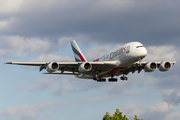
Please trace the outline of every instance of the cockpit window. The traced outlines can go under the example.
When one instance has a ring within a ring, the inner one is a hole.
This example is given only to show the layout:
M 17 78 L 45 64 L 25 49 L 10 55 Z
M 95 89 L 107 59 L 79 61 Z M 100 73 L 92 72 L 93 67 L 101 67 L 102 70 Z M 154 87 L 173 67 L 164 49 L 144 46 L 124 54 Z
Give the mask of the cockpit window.
M 144 47 L 142 46 L 138 46 L 135 48 Z

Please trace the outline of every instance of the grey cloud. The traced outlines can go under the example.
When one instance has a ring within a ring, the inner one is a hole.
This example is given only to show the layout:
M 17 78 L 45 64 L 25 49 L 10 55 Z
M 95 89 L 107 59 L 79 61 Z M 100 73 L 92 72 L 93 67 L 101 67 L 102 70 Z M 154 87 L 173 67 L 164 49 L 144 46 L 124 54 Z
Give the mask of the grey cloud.
M 151 46 L 147 47 L 148 54 L 147 55 L 144 60 L 145 61 L 161 61 L 159 62 L 164 61 L 179 61 L 179 53 L 180 49 L 177 47 L 169 45 L 165 45 L 167 46 Z
M 48 53 L 57 52 L 60 50 L 61 50 L 67 46 L 67 43 L 69 47 L 70 46 L 69 43 L 73 38 L 66 38 L 68 37 L 62 38 L 58 38 L 57 41 L 52 42 L 47 38 L 30 38 L 18 36 L 0 36 L 0 43 L 1 41 L 0 48 L 0 56 L 13 57 L 14 55 L 14 57 L 26 55 L 34 57 L 31 55 L 43 55 Z
M 58 54 L 58 56 L 50 54 L 48 55 L 42 55 L 38 56 L 38 58 L 30 60 L 31 61 L 39 61 L 44 62 L 42 61 L 51 62 L 49 61 L 53 62 L 51 61 L 64 62 L 70 62 L 74 61 L 74 58 L 71 58 L 67 56 L 59 56 Z
M 10 54 L 14 55 L 19 56 L 29 53 L 32 54 L 34 53 L 35 54 L 46 52 L 50 49 L 51 46 L 49 42 L 48 41 L 34 38 L 30 39 L 25 38 L 18 36 L 10 36 L 12 37 L 6 36 L 2 36 L 1 38 L 0 36 L 1 46 L 0 44 L 0 49 L 1 53 L 0 56 L 8 56 Z
M 132 95 L 130 96 L 137 95 L 138 95 L 142 93 L 141 91 L 136 90 L 132 90 L 133 86 L 137 85 L 137 81 L 130 80 L 126 82 L 127 81 L 120 81 L 120 79 L 117 83 L 111 82 L 113 83 L 108 82 L 102 83 L 97 83 L 96 81 L 88 80 L 90 81 L 85 81 L 77 79 L 78 80 L 71 81 L 71 85 L 72 83 L 74 86 L 78 86 L 78 88 L 80 88 L 75 91 L 82 92 L 92 90 L 103 91 L 107 94 L 105 96 L 101 96 L 107 99 L 111 99 L 116 97 L 119 96 L 125 96 Z M 91 99 L 97 99 L 93 97 L 92 97 Z
M 170 43 L 171 44 L 179 43 L 180 34 L 179 33 L 180 29 L 179 22 L 180 18 L 179 13 L 180 9 L 178 5 L 179 1 L 175 0 L 171 1 L 166 0 L 164 1 L 159 0 L 151 1 L 131 1 L 133 0 L 125 1 L 108 1 L 104 0 L 92 1 L 85 1 L 79 0 L 75 2 L 69 1 L 59 1 L 55 0 L 51 1 L 37 1 L 23 1 L 20 7 L 16 13 L 9 14 L 9 18 L 13 16 L 17 20 L 9 27 L 8 31 L 4 31 L 3 34 L 14 35 L 26 36 L 47 37 L 51 38 L 53 40 L 57 40 L 58 37 L 63 37 L 76 36 L 79 34 L 88 35 L 92 40 L 102 42 L 112 42 L 116 43 L 120 41 L 124 43 L 128 41 L 139 41 L 147 45 L 166 44 Z
M 103 96 L 96 96 L 86 97 L 88 96 L 84 97 L 81 97 L 78 101 L 78 102 L 81 106 L 83 103 L 87 103 L 100 102 L 104 100 L 111 99 L 112 99 L 113 96 L 109 95 L 105 95 Z
M 58 81 L 54 80 L 51 78 L 50 80 L 46 79 L 38 80 L 36 80 L 36 83 L 32 86 L 29 88 L 25 89 L 23 88 L 19 89 L 19 92 L 37 92 L 42 90 L 49 89 L 51 93 L 59 96 L 63 95 L 73 90 L 73 88 L 68 84 L 68 80 L 64 80 Z
M 53 103 L 50 101 L 46 102 L 40 104 L 30 105 L 25 105 L 21 107 L 10 107 L 6 109 L 2 110 L 0 110 L 0 115 L 4 117 L 7 117 L 11 119 L 23 120 L 32 119 L 37 119 L 37 118 L 41 113 L 43 111 L 49 108 L 54 106 L 56 104 L 54 103 Z
M 148 120 L 156 119 L 159 120 L 161 119 L 166 120 L 170 120 L 167 118 L 176 118 L 177 116 L 174 112 L 176 109 L 176 107 L 172 105 L 167 104 L 166 102 L 163 102 L 155 105 L 149 106 L 141 106 L 133 103 L 128 105 L 127 106 L 123 108 L 124 114 L 126 114 L 126 115 L 131 117 L 132 116 L 136 115 L 139 117 L 137 118 Z
M 160 94 L 163 98 L 164 100 L 165 101 L 170 104 L 177 105 L 180 103 L 180 90 L 176 89 L 168 89 L 166 90 L 162 90 Z
M 87 59 L 88 61 L 91 60 L 91 61 L 105 54 L 111 50 L 110 46 L 108 45 L 103 45 L 96 47 L 87 51 L 85 55 L 86 57 L 87 55 Z

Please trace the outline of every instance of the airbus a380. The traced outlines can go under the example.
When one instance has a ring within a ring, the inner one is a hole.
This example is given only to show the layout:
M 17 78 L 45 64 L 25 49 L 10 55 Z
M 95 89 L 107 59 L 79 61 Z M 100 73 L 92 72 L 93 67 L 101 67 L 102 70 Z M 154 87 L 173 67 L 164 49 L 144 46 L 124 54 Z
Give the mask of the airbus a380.
M 107 77 L 108 77 L 109 82 L 114 82 L 118 79 L 114 77 L 116 76 L 123 75 L 119 78 L 122 80 L 127 80 L 128 78 L 124 76 L 127 75 L 131 72 L 133 73 L 137 70 L 139 74 L 144 68 L 145 73 L 146 72 L 152 72 L 158 68 L 159 70 L 163 72 L 167 71 L 171 68 L 172 64 L 173 64 L 177 63 L 175 61 L 167 62 L 142 62 L 142 59 L 147 55 L 147 51 L 146 49 L 141 43 L 137 42 L 131 42 L 124 45 L 116 49 L 111 51 L 104 55 L 98 58 L 91 62 L 88 62 L 82 53 L 75 40 L 71 41 L 71 46 L 74 54 L 75 62 L 6 62 L 6 64 L 24 65 L 33 66 L 39 66 L 39 72 L 46 68 L 47 72 L 43 74 L 59 74 L 74 75 L 78 78 L 87 79 L 92 79 L 97 81 L 98 82 L 105 82 Z M 59 72 L 55 72 L 59 70 L 61 71 Z

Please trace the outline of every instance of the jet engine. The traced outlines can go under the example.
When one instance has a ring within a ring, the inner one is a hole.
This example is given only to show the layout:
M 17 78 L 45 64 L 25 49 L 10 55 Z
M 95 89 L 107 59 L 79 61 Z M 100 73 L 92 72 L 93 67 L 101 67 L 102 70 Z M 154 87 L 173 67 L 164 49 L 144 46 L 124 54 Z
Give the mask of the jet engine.
M 150 62 L 144 66 L 146 67 L 144 68 L 145 72 L 154 72 L 152 71 L 156 70 L 157 66 L 157 64 L 153 62 Z
M 92 69 L 92 65 L 90 63 L 86 62 L 83 63 L 79 66 L 78 71 L 82 73 L 85 73 L 91 70 Z
M 159 70 L 162 72 L 168 71 L 171 67 L 171 63 L 167 62 L 165 62 L 161 63 L 161 65 L 159 66 Z
M 59 69 L 59 65 L 55 62 L 52 62 L 48 64 L 46 68 L 47 72 L 51 72 L 49 73 L 54 72 Z

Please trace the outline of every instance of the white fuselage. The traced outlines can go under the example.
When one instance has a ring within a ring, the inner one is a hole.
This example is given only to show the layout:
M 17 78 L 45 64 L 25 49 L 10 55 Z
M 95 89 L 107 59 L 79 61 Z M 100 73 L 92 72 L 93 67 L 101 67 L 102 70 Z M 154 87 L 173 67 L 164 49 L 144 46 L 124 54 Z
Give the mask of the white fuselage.
M 119 68 L 126 69 L 135 62 L 136 62 L 143 59 L 147 54 L 147 50 L 146 49 L 141 43 L 137 42 L 131 42 L 129 43 L 128 43 L 116 49 L 111 51 L 104 55 L 100 57 L 95 60 L 94 61 L 94 62 L 103 61 L 118 61 L 118 65 L 116 66 L 115 67 L 115 68 Z M 84 74 L 81 74 L 75 77 L 81 78 L 85 78 L 90 79 L 88 78 L 92 79 L 93 76 L 88 75 Z M 112 70 L 108 70 L 110 71 L 106 71 L 98 74 L 98 76 L 100 76 L 107 73 Z

